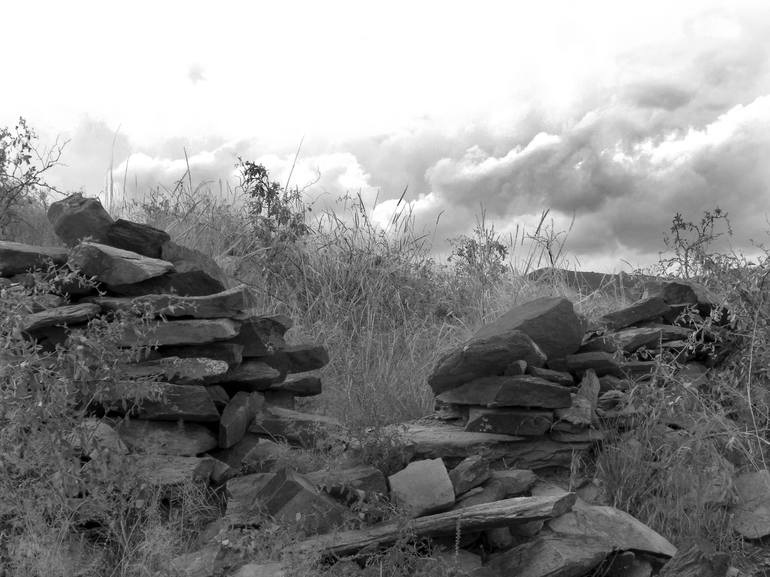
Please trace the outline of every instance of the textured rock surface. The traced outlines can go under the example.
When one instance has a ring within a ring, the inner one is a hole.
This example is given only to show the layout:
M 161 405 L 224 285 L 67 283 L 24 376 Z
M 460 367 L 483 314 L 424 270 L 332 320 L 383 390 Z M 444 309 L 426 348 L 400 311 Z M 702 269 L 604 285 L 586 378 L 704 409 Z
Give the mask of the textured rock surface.
M 527 375 L 507 377 L 487 377 L 473 380 L 459 387 L 438 395 L 437 399 L 445 403 L 467 405 L 476 405 L 490 407 L 505 407 L 510 406 L 552 408 L 569 407 L 571 403 L 570 392 L 567 388 L 552 383 L 541 378 Z
M 492 323 L 482 327 L 473 338 L 487 338 L 514 330 L 519 330 L 529 336 L 538 346 L 548 358 L 560 358 L 577 351 L 581 344 L 585 328 L 580 318 L 575 314 L 572 302 L 562 297 L 542 297 L 517 306 Z
M 459 348 L 449 352 L 440 358 L 427 381 L 436 395 L 481 377 L 501 375 L 509 364 L 517 360 L 523 360 L 532 366 L 543 366 L 546 359 L 544 354 L 526 333 L 516 330 L 506 332 L 496 333 L 480 338 L 473 338 Z
M 73 246 L 84 238 L 89 237 L 98 242 L 104 241 L 107 231 L 114 222 L 112 218 L 103 207 L 97 198 L 86 198 L 78 193 L 56 202 L 52 203 L 47 212 L 48 218 L 52 225 L 57 236 L 69 246 Z
M 391 491 L 391 498 L 405 509 L 411 516 L 416 517 L 438 512 L 449 508 L 454 504 L 455 494 L 451 479 L 441 459 L 413 461 L 404 469 L 392 475 L 388 479 Z
M 174 270 L 173 264 L 167 261 L 146 257 L 136 253 L 93 242 L 82 242 L 70 251 L 68 263 L 79 270 L 87 276 L 94 276 L 108 286 L 140 283 L 145 280 L 163 275 Z
M 7 241 L 0 240 L 0 277 L 9 277 L 39 267 L 45 267 L 46 263 L 51 262 L 56 265 L 61 265 L 66 262 L 68 255 L 67 249 L 58 247 L 42 247 Z

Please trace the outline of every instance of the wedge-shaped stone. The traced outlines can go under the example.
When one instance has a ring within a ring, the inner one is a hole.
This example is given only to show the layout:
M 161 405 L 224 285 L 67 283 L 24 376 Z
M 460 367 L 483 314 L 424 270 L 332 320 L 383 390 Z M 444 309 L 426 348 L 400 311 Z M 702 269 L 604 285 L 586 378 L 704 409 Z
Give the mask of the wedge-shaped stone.
M 491 558 L 486 566 L 493 571 L 495 575 L 514 575 L 518 577 L 581 577 L 588 574 L 603 561 L 612 549 L 604 540 L 582 536 L 573 537 L 551 536 L 541 536 Z
M 159 347 L 157 351 L 160 356 L 167 357 L 194 358 L 206 358 L 226 362 L 230 368 L 234 368 L 241 364 L 242 360 L 242 345 L 222 341 L 193 345 L 172 345 Z
M 734 531 L 749 539 L 757 539 L 770 535 L 770 471 L 764 470 L 745 473 L 735 479 L 734 486 L 737 496 L 735 505 L 731 508 L 732 518 L 731 525 Z
M 220 318 L 230 318 L 241 314 L 257 305 L 256 298 L 251 290 L 244 285 L 213 294 L 202 296 L 180 296 L 165 294 L 154 294 L 132 298 L 118 297 L 91 297 L 85 300 L 98 304 L 105 312 L 138 310 L 142 312 L 146 311 L 167 317 Z
M 437 395 L 479 378 L 502 374 L 513 361 L 523 360 L 532 366 L 543 366 L 546 359 L 545 355 L 528 335 L 517 329 L 484 337 L 474 337 L 461 346 L 440 358 L 427 382 Z
M 171 240 L 163 244 L 161 258 L 173 263 L 176 270 L 181 273 L 192 272 L 201 273 L 210 279 L 212 283 L 222 286 L 219 290 L 212 291 L 212 294 L 231 287 L 230 280 L 213 258 L 199 251 L 176 243 Z
M 207 385 L 206 388 L 209 394 L 218 410 L 222 411 L 230 401 L 230 395 L 226 392 L 224 388 L 218 385 Z
M 644 289 L 643 298 L 649 298 L 655 296 L 661 297 L 666 303 L 671 305 L 684 304 L 695 304 L 706 309 L 706 315 L 711 308 L 719 303 L 719 298 L 706 287 L 702 284 L 691 281 L 677 280 L 652 280 L 644 283 Z
M 85 198 L 81 193 L 76 193 L 62 200 L 52 203 L 47 212 L 47 216 L 57 236 L 69 246 L 73 246 L 83 238 L 90 237 L 99 242 L 103 242 L 107 231 L 114 221 L 97 198 Z
M 503 497 L 510 497 L 520 495 L 530 490 L 537 480 L 537 477 L 532 470 L 524 469 L 506 469 L 504 470 L 496 470 L 491 472 L 491 480 L 501 483 L 504 488 L 504 493 Z
M 27 332 L 31 332 L 48 327 L 64 325 L 70 326 L 85 323 L 99 314 L 100 310 L 96 304 L 83 304 L 67 305 L 30 314 L 25 317 L 21 329 Z
M 610 506 L 589 505 L 579 500 L 572 510 L 561 517 L 548 522 L 548 527 L 558 535 L 576 538 L 581 537 L 593 537 L 605 541 L 611 550 L 629 550 L 640 551 L 668 557 L 674 556 L 677 550 L 668 540 L 629 514 Z
M 264 512 L 270 515 L 283 524 L 297 527 L 309 534 L 330 532 L 334 527 L 343 524 L 347 510 L 328 496 L 317 490 L 312 483 L 303 476 L 291 470 L 283 469 L 258 491 L 257 497 Z
M 291 319 L 282 315 L 273 316 L 253 316 L 237 317 L 241 324 L 240 333 L 229 342 L 243 345 L 243 357 L 257 357 L 271 353 L 285 346 L 284 334 L 292 325 Z
M 133 252 L 152 258 L 162 259 L 162 245 L 170 240 L 170 236 L 164 231 L 146 224 L 138 223 L 119 218 L 106 229 L 104 243 L 114 247 Z
M 130 284 L 110 285 L 109 289 L 112 294 L 125 297 L 135 297 L 153 294 L 173 294 L 185 297 L 194 297 L 210 295 L 222 292 L 226 288 L 224 284 L 200 270 L 183 271 L 171 272 L 139 282 Z
M 641 322 L 648 321 L 669 313 L 670 307 L 661 296 L 654 296 L 649 298 L 643 299 L 625 308 L 605 315 L 601 317 L 600 322 L 609 329 L 616 330 Z
M 229 339 L 238 334 L 239 324 L 231 319 L 191 319 L 189 320 L 178 320 L 158 323 L 146 330 L 140 331 L 132 327 L 127 328 L 121 337 L 120 344 L 124 346 L 139 345 L 159 345 L 200 344 Z
M 314 375 L 291 375 L 283 382 L 271 384 L 267 391 L 270 392 L 286 392 L 299 397 L 315 396 L 322 393 L 322 386 L 321 379 Z
M 567 368 L 571 372 L 580 374 L 589 369 L 593 369 L 598 376 L 611 375 L 619 377 L 623 375 L 620 364 L 612 354 L 604 352 L 587 352 L 566 356 L 566 362 Z
M 288 345 L 270 355 L 259 358 L 283 373 L 298 373 L 310 371 L 322 368 L 329 362 L 329 355 L 326 347 L 322 345 L 304 344 L 298 345 Z
M 257 393 L 250 393 L 241 391 L 236 393 L 225 408 L 221 416 L 219 426 L 219 448 L 228 448 L 233 446 L 243 438 L 249 426 L 254 419 L 258 411 L 264 403 L 263 397 Z
M 465 431 L 494 433 L 510 435 L 531 436 L 541 436 L 549 430 L 553 421 L 554 414 L 550 411 L 542 411 L 512 408 L 488 408 L 470 407 L 468 422 L 465 427 Z
M 193 385 L 178 385 L 167 383 L 145 383 L 125 381 L 103 388 L 95 400 L 102 404 L 116 409 L 131 410 L 134 415 L 141 419 L 202 422 L 215 422 L 219 420 L 219 414 L 205 386 Z M 132 399 L 143 399 L 137 405 Z
M 453 485 L 442 459 L 413 461 L 404 469 L 388 477 L 391 498 L 394 502 L 403 507 L 411 517 L 417 517 L 441 511 L 449 508 L 454 504 L 455 496 Z
M 160 359 L 121 366 L 121 372 L 126 378 L 137 379 L 154 377 L 158 380 L 185 385 L 211 383 L 216 377 L 225 374 L 229 369 L 227 362 L 205 358 L 191 358 L 165 357 Z
M 199 455 L 216 447 L 217 443 L 216 439 L 209 429 L 204 426 L 192 423 L 177 422 L 173 423 L 158 421 L 138 420 L 132 419 L 123 421 L 117 428 L 118 433 L 125 444 L 134 451 L 151 454 L 162 455 L 194 456 Z
M 215 378 L 212 382 L 221 383 L 229 393 L 235 390 L 258 391 L 266 390 L 273 384 L 281 380 L 282 376 L 280 372 L 266 363 L 259 361 L 250 359 L 246 359 L 238 366 Z
M 173 264 L 169 262 L 142 256 L 136 253 L 101 244 L 90 242 L 82 242 L 70 252 L 68 261 L 71 266 L 75 267 L 88 276 L 93 276 L 108 286 L 137 283 L 151 278 L 160 276 L 174 270 Z
M 449 474 L 454 490 L 456 497 L 463 494 L 476 487 L 484 483 L 490 476 L 489 462 L 480 455 L 474 455 L 466 458 L 450 471 Z
M 552 408 L 569 407 L 571 402 L 569 389 L 538 377 L 527 375 L 506 377 L 486 377 L 473 380 L 463 385 L 438 395 L 436 399 L 445 403 L 459 405 L 477 405 L 489 407 L 503 407 L 510 406 Z
M 317 439 L 339 438 L 344 432 L 344 428 L 339 421 L 328 416 L 299 412 L 278 407 L 267 406 L 255 419 L 254 423 L 250 426 L 249 431 L 273 439 L 283 439 L 289 442 L 312 447 Z
M 517 306 L 492 323 L 482 327 L 473 338 L 486 338 L 505 333 L 511 330 L 520 330 L 529 336 L 539 347 L 548 358 L 560 358 L 577 351 L 582 341 L 584 330 L 583 323 L 575 313 L 573 305 L 569 300 L 562 297 L 542 297 Z
M 258 497 L 261 490 L 275 477 L 275 473 L 253 473 L 227 480 L 226 487 L 227 503 L 225 516 L 228 521 L 237 524 L 246 524 L 251 520 L 264 513 Z
M 67 261 L 68 252 L 66 248 L 56 247 L 45 247 L 0 240 L 0 277 L 9 277 L 35 268 L 44 267 L 50 262 L 56 265 L 62 265 Z

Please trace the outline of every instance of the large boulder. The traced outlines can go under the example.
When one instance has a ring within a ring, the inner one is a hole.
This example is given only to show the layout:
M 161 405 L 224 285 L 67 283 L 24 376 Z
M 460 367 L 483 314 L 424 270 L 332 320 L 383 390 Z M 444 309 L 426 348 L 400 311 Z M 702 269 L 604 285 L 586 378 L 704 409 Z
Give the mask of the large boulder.
M 581 344 L 585 328 L 583 322 L 575 313 L 573 305 L 568 299 L 561 297 L 541 297 L 513 308 L 494 322 L 483 327 L 475 334 L 473 338 L 485 338 L 514 330 L 518 330 L 526 334 L 536 343 L 549 359 L 564 357 L 577 351 Z
M 522 359 L 529 365 L 540 367 L 544 365 L 546 358 L 544 353 L 528 335 L 521 331 L 514 329 L 508 330 L 501 327 L 501 331 L 495 331 L 482 336 L 475 336 L 459 347 L 447 353 L 440 358 L 428 379 L 428 383 L 436 395 L 462 385 L 477 378 L 502 375 L 510 364 Z
M 104 208 L 99 200 L 95 198 L 85 198 L 81 193 L 76 193 L 60 201 L 54 202 L 49 208 L 47 214 L 57 236 L 69 246 L 74 246 L 83 239 L 88 237 L 97 242 L 105 242 L 107 233 L 114 221 Z

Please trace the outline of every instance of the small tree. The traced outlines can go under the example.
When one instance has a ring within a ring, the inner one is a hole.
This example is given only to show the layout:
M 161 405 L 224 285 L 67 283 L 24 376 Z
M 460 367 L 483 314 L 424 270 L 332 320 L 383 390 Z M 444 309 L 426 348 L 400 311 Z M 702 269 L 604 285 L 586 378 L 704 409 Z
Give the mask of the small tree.
M 265 246 L 271 245 L 275 241 L 294 241 L 308 234 L 310 230 L 306 223 L 306 215 L 310 209 L 302 201 L 301 192 L 298 188 L 290 189 L 284 188 L 277 182 L 270 179 L 269 172 L 263 165 L 237 157 L 239 161 L 236 165 L 240 172 L 240 187 L 245 195 L 250 219 L 255 233 Z
M 48 190 L 56 190 L 43 180 L 44 173 L 58 164 L 64 145 L 57 142 L 52 148 L 40 152 L 37 143 L 38 137 L 34 130 L 28 126 L 25 118 L 21 118 L 13 129 L 6 127 L 0 129 L 0 238 L 5 239 L 11 226 L 23 219 L 21 212 L 23 208 L 37 202 L 44 204 Z
M 458 274 L 479 281 L 485 288 L 499 281 L 510 269 L 505 262 L 508 256 L 508 247 L 500 241 L 500 236 L 494 231 L 494 227 L 487 227 L 483 214 L 481 219 L 475 226 L 472 236 L 462 235 L 449 240 L 453 252 L 448 259 L 453 264 Z
M 728 214 L 717 206 L 713 211 L 705 210 L 699 223 L 685 220 L 681 213 L 677 212 L 673 218 L 669 235 L 664 235 L 664 241 L 672 256 L 665 258 L 661 255 L 660 263 L 664 273 L 671 274 L 686 279 L 701 277 L 707 275 L 715 264 L 714 260 L 720 257 L 711 250 L 713 242 L 726 234 L 731 237 L 732 231 Z M 724 231 L 719 232 L 720 225 L 724 227 Z

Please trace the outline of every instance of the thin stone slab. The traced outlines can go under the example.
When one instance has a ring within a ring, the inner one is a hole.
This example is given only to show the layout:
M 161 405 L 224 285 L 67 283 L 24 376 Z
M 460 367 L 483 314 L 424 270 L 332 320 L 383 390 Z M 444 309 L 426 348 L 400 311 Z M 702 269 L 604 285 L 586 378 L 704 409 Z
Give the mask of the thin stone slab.
M 239 442 L 245 435 L 249 426 L 254 419 L 258 411 L 264 403 L 263 397 L 257 393 L 239 392 L 233 396 L 221 415 L 219 426 L 219 448 L 228 448 L 233 446 Z
M 541 378 L 561 386 L 567 387 L 571 387 L 575 384 L 573 376 L 569 372 L 552 370 L 547 368 L 537 367 L 526 367 L 526 373 L 533 376 Z
M 85 303 L 81 304 L 67 305 L 30 314 L 24 317 L 21 329 L 26 332 L 33 332 L 43 328 L 64 325 L 71 326 L 85 323 L 99 314 L 100 310 L 97 305 Z
M 106 312 L 139 310 L 171 318 L 181 317 L 204 318 L 230 318 L 244 313 L 258 304 L 256 298 L 251 289 L 244 285 L 213 294 L 201 296 L 178 296 L 166 294 L 154 294 L 131 298 L 121 297 L 91 297 L 84 300 L 98 304 Z
M 231 369 L 240 365 L 243 359 L 242 354 L 243 346 L 233 343 L 219 341 L 215 342 L 199 344 L 177 345 L 162 346 L 157 349 L 158 354 L 164 357 L 195 358 L 206 358 L 226 362 Z
M 243 345 L 243 357 L 257 357 L 272 353 L 286 346 L 284 336 L 293 323 L 288 317 L 280 315 L 272 316 L 247 316 L 237 317 L 241 325 L 240 333 L 229 342 Z
M 131 419 L 123 421 L 117 428 L 121 440 L 134 451 L 148 454 L 163 455 L 194 456 L 199 455 L 216 447 L 217 443 L 216 437 L 204 426 L 192 423 L 152 421 Z
M 138 223 L 119 218 L 107 228 L 105 232 L 104 244 L 143 255 L 151 258 L 162 259 L 162 245 L 170 240 L 170 236 L 164 231 L 146 224 Z
M 82 242 L 70 252 L 68 263 L 87 276 L 93 276 L 108 286 L 138 283 L 151 278 L 160 276 L 174 270 L 172 263 L 158 259 L 154 259 L 132 252 L 101 244 L 90 242 Z
M 109 292 L 115 295 L 125 297 L 135 297 L 153 294 L 174 294 L 183 297 L 192 297 L 205 296 L 220 293 L 226 289 L 225 284 L 213 278 L 203 271 L 197 270 L 171 272 L 136 283 L 115 285 L 109 285 Z
M 486 566 L 493 571 L 495 575 L 509 575 L 519 577 L 582 577 L 588 574 L 602 562 L 613 549 L 602 539 L 581 536 L 573 537 L 548 536 L 538 537 L 491 558 Z
M 62 265 L 67 261 L 68 249 L 60 247 L 48 247 L 36 246 L 20 243 L 0 240 L 0 277 L 10 277 L 36 268 L 45 267 L 50 261 L 55 265 Z
M 308 473 L 304 476 L 318 488 L 336 496 L 343 496 L 352 490 L 367 493 L 376 493 L 387 496 L 388 490 L 387 482 L 381 470 L 371 466 L 362 465 L 355 467 L 341 469 L 321 470 Z
M 409 516 L 418 517 L 448 509 L 454 504 L 455 496 L 453 485 L 442 459 L 437 459 L 413 461 L 404 469 L 392 475 L 388 479 L 391 499 L 406 511 Z
M 263 362 L 251 359 L 245 359 L 240 365 L 217 377 L 212 381 L 223 385 L 228 392 L 235 390 L 258 391 L 268 390 L 272 385 L 282 379 L 282 375 L 278 370 Z
M 605 352 L 587 352 L 566 356 L 566 365 L 569 371 L 580 374 L 589 369 L 593 369 L 598 376 L 603 376 L 608 374 L 619 377 L 624 376 L 619 362 L 613 355 Z
M 547 358 L 560 358 L 577 351 L 581 344 L 585 328 L 580 318 L 575 314 L 573 305 L 568 299 L 561 297 L 541 297 L 515 307 L 493 322 L 483 327 L 475 334 L 473 338 L 487 338 L 513 330 L 520 330 L 529 336 L 545 354 Z
M 80 193 L 75 193 L 62 200 L 52 203 L 48 209 L 47 216 L 57 236 L 69 246 L 75 246 L 82 238 L 90 237 L 101 243 L 106 237 L 106 232 L 114 222 L 97 198 L 86 198 Z
M 514 408 L 493 408 L 471 407 L 469 411 L 469 416 L 465 427 L 465 431 L 492 433 L 521 436 L 540 436 L 545 434 L 550 428 L 553 422 L 554 414 L 550 411 L 543 411 Z
M 603 315 L 600 319 L 601 324 L 612 330 L 618 330 L 635 324 L 640 322 L 652 320 L 656 318 L 661 317 L 669 312 L 670 308 L 663 298 L 659 296 L 654 296 L 641 300 L 623 309 Z
M 176 384 L 188 385 L 197 384 L 207 384 L 217 377 L 224 374 L 230 369 L 226 362 L 207 358 L 191 358 L 165 357 L 160 359 L 125 365 L 120 368 L 121 374 L 130 379 L 152 378 Z
M 530 337 L 518 330 L 511 330 L 505 333 L 473 338 L 464 344 L 442 356 L 436 364 L 428 380 L 433 392 L 438 395 L 479 378 L 502 374 L 512 361 L 523 360 L 532 366 L 543 366 L 546 359 L 545 355 Z
M 441 402 L 456 405 L 475 405 L 489 407 L 504 407 L 508 406 L 554 408 L 567 407 L 571 406 L 570 390 L 564 387 L 541 378 L 529 375 L 501 376 L 486 377 L 473 380 L 461 386 L 437 395 L 437 399 Z
M 229 339 L 238 334 L 239 328 L 238 322 L 228 319 L 191 319 L 160 322 L 139 332 L 134 328 L 128 327 L 119 340 L 119 344 L 123 346 L 142 345 L 159 345 L 200 344 Z
M 205 386 L 193 385 L 179 385 L 168 383 L 147 383 L 123 381 L 101 389 L 96 399 L 102 405 L 118 410 L 129 411 L 140 419 L 203 422 L 218 422 L 219 414 Z M 138 404 L 133 402 L 133 399 L 142 399 Z

